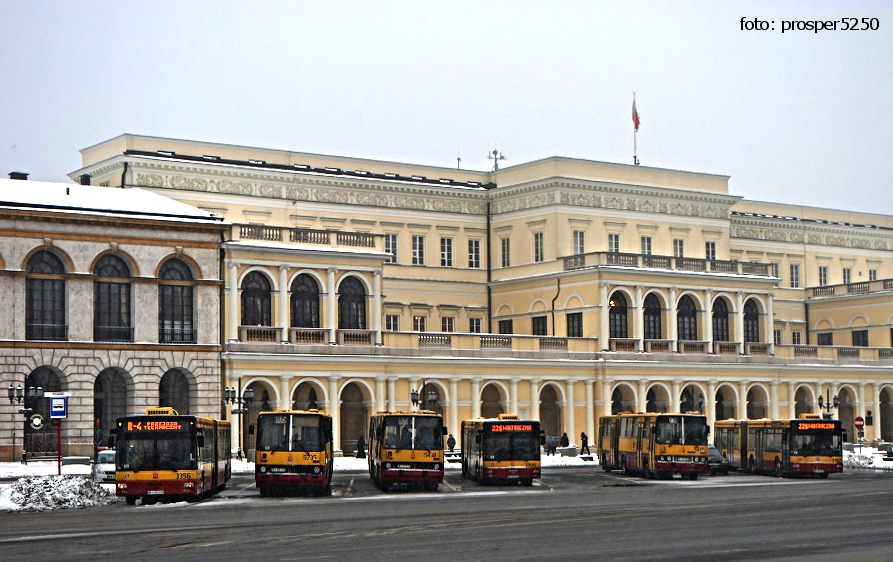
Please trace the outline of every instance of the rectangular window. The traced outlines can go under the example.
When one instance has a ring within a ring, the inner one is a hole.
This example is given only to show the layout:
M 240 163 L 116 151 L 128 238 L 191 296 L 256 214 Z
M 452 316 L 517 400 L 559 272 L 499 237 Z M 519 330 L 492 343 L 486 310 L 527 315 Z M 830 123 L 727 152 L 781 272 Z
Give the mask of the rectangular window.
M 869 281 L 876 281 L 877 279 L 877 270 L 875 269 L 869 269 Z
M 801 331 L 793 331 L 792 334 L 792 344 L 797 345 L 801 345 L 802 341 Z
M 425 235 L 412 235 L 412 265 L 425 265 Z
M 385 252 L 391 255 L 386 259 L 385 263 L 398 263 L 397 259 L 398 243 L 398 235 L 391 233 L 385 233 Z
M 513 320 L 500 320 L 498 323 L 499 334 L 513 334 Z
M 533 241 L 534 249 L 534 262 L 538 263 L 544 261 L 544 232 L 535 232 Z
M 833 346 L 833 333 L 829 332 L 825 333 L 817 333 L 817 344 L 821 346 Z
M 575 230 L 573 233 L 573 254 L 577 255 L 585 253 L 585 231 L 579 230 Z
M 853 330 L 852 333 L 852 345 L 855 347 L 868 347 L 868 330 Z
M 508 237 L 500 238 L 501 256 L 501 267 L 510 267 L 510 240 Z
M 453 238 L 447 237 L 441 237 L 441 267 L 453 267 Z
M 399 315 L 386 315 L 386 330 L 389 331 L 395 331 L 393 332 L 399 331 Z
M 716 260 L 716 242 L 706 242 L 705 249 L 706 259 L 711 261 Z
M 674 253 L 674 257 L 680 258 L 684 257 L 684 240 L 680 239 L 674 239 L 673 242 Z
M 828 266 L 819 266 L 818 271 L 818 280 L 819 286 L 826 286 L 828 283 Z
M 648 236 L 641 236 L 641 254 L 646 255 L 652 255 L 652 237 Z
M 620 234 L 614 233 L 610 233 L 608 236 L 608 252 L 615 253 L 620 253 Z
M 842 273 L 843 280 L 843 284 L 849 284 L 852 282 L 851 277 L 851 268 L 843 268 Z
M 548 335 L 547 324 L 547 317 L 545 316 L 532 317 L 532 335 L 544 336 Z
M 482 333 L 482 318 L 469 318 L 469 333 Z
M 790 288 L 799 288 L 800 284 L 800 269 L 799 264 L 790 264 Z
M 455 317 L 444 317 L 440 320 L 442 320 L 442 332 L 455 332 Z
M 778 278 L 779 276 L 779 264 L 777 263 L 770 263 L 769 266 L 770 272 L 770 276 Z
M 472 239 L 468 241 L 468 268 L 481 268 L 481 241 L 476 239 Z
M 426 316 L 413 316 L 413 330 L 417 332 L 426 332 Z
M 782 343 L 783 335 L 783 331 L 779 329 L 775 329 L 777 330 L 774 330 L 774 344 L 777 345 L 781 345 Z
M 582 313 L 569 313 L 566 315 L 567 321 L 567 337 L 577 337 L 575 338 L 583 337 Z

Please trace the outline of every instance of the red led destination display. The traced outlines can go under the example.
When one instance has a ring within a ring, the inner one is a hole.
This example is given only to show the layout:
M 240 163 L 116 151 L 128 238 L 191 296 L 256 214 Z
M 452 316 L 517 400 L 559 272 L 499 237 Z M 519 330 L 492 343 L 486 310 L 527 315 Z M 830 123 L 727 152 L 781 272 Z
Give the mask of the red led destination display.
M 130 432 L 149 431 L 179 431 L 183 429 L 183 425 L 180 421 L 170 420 L 144 420 L 142 421 L 128 421 L 127 424 L 126 431 Z
M 505 424 L 494 424 L 489 427 L 491 432 L 529 432 L 533 429 L 531 424 L 514 424 L 509 423 Z
M 796 429 L 799 430 L 831 430 L 835 429 L 835 424 L 826 422 L 798 422 Z

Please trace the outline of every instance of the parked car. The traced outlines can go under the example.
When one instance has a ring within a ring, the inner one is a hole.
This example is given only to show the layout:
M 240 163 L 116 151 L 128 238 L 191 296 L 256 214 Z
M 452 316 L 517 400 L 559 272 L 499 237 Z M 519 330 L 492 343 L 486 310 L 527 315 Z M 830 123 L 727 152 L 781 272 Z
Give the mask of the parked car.
M 115 483 L 115 449 L 104 449 L 97 452 L 96 457 L 92 464 L 92 477 L 95 482 L 106 483 Z
M 727 457 L 720 453 L 718 449 L 711 444 L 708 448 L 708 473 L 712 476 L 719 474 L 728 475 L 730 470 L 730 463 Z

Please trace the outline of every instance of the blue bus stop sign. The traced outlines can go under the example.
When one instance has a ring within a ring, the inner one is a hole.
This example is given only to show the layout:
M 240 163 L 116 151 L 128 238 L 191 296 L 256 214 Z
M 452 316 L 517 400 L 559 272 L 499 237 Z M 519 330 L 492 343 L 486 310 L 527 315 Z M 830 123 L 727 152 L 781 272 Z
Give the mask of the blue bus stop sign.
M 50 398 L 50 419 L 63 419 L 67 418 L 67 397 L 63 396 L 54 396 Z

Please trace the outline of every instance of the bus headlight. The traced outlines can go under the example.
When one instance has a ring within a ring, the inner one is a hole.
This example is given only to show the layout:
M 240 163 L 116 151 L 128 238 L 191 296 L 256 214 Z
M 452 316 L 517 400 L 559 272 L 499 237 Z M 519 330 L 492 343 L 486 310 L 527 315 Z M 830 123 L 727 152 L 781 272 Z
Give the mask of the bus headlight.
M 385 465 L 385 469 L 388 470 L 392 469 L 391 468 L 391 464 L 390 463 L 386 463 Z
M 319 474 L 320 470 L 320 468 L 319 466 L 315 466 L 314 468 L 314 472 L 315 474 Z
M 435 463 L 433 469 L 435 470 L 439 470 L 440 466 L 439 464 Z
M 266 471 L 266 466 L 262 466 L 261 468 L 260 466 L 260 471 L 261 473 L 265 473 Z

